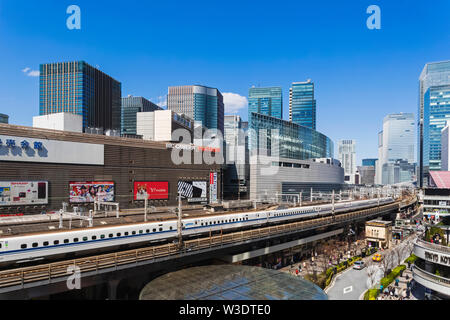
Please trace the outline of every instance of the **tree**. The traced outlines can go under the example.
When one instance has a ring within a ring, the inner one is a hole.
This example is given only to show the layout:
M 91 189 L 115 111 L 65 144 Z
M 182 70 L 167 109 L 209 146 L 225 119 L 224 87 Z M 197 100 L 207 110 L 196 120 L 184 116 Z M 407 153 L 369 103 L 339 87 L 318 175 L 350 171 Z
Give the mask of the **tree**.
M 377 267 L 373 262 L 369 260 L 366 268 L 366 272 L 368 276 L 367 284 L 367 288 L 370 289 L 376 285 L 377 281 L 378 268 Z
M 380 263 L 382 269 L 384 273 L 384 277 L 386 277 L 388 274 L 388 269 L 392 269 L 393 266 L 394 254 L 392 251 L 393 250 L 386 250 L 382 256 L 382 259 Z

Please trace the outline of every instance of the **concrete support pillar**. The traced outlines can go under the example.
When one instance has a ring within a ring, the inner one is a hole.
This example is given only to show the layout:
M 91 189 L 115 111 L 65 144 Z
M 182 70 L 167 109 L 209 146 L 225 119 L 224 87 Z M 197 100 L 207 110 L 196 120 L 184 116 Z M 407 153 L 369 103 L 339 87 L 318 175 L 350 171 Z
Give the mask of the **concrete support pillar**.
M 117 289 L 120 282 L 120 280 L 109 280 L 107 285 L 108 293 L 108 300 L 117 300 Z

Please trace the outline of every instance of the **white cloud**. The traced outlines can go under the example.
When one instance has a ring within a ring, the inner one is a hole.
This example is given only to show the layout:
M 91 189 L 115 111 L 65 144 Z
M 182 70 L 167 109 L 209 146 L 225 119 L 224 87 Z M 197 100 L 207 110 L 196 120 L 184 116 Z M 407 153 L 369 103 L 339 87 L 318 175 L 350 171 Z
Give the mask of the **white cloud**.
M 159 96 L 158 98 L 158 102 L 156 103 L 159 107 L 163 108 L 167 108 L 167 96 Z
M 23 73 L 30 77 L 38 77 L 40 75 L 40 71 L 36 70 L 31 70 L 31 68 L 27 67 L 21 71 L 23 72 Z
M 235 114 L 248 106 L 248 102 L 247 98 L 238 94 L 234 93 L 222 93 L 224 99 L 225 111 L 226 114 Z

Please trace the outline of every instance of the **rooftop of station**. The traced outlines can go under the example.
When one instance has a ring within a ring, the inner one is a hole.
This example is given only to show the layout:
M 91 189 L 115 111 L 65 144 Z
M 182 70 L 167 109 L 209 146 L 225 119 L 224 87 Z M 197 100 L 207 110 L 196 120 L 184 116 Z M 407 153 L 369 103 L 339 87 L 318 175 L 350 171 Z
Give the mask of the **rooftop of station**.
M 327 300 L 328 296 L 316 285 L 300 277 L 275 270 L 249 266 L 237 265 L 211 265 L 190 268 L 166 274 L 148 283 L 141 292 L 139 300 L 264 300 Z

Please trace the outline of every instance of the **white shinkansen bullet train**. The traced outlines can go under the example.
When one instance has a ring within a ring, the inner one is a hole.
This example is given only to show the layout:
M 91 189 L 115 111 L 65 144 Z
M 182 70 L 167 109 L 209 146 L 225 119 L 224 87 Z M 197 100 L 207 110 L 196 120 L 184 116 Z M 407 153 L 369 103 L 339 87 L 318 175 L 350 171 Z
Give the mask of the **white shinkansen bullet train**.
M 107 226 L 78 229 L 69 231 L 65 230 L 22 235 L 18 236 L 0 236 L 0 267 L 37 260 L 48 260 L 83 255 L 95 251 L 96 253 L 134 246 L 144 245 L 150 242 L 166 242 L 177 238 L 177 219 L 160 222 L 141 223 L 113 226 Z M 213 231 L 243 229 L 288 221 L 330 215 L 332 204 L 321 205 L 277 210 L 237 213 L 201 217 L 182 220 L 182 235 L 192 237 Z M 335 208 L 336 213 L 347 210 L 361 209 L 376 206 L 378 199 L 336 203 Z M 391 197 L 386 198 L 380 198 L 380 205 L 395 202 Z

